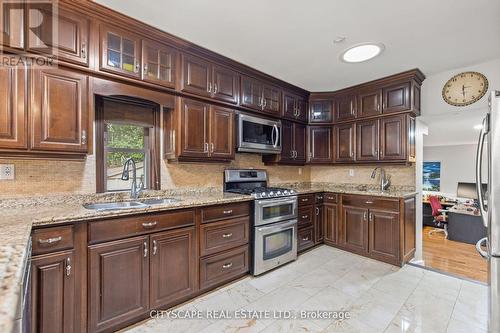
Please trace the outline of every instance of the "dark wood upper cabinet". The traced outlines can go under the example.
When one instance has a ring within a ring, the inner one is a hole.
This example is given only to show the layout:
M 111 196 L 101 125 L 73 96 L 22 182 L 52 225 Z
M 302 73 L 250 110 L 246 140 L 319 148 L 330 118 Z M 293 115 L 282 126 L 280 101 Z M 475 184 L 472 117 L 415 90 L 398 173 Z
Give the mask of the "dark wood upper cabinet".
M 264 84 L 263 87 L 263 110 L 267 113 L 272 114 L 276 116 L 280 115 L 281 96 L 281 92 L 280 88 L 272 85 Z
M 354 252 L 359 253 L 368 253 L 368 209 L 348 206 L 343 206 L 342 211 L 342 245 Z
M 247 107 L 258 110 L 262 110 L 262 106 L 263 104 L 262 100 L 263 96 L 263 84 L 255 79 L 242 75 L 241 78 L 241 100 L 240 104 Z
M 379 122 L 377 118 L 373 120 L 359 121 L 356 124 L 356 161 L 375 161 L 379 159 Z
M 370 256 L 376 259 L 397 263 L 399 259 L 399 214 L 397 213 L 374 209 L 370 209 L 369 214 L 369 248 Z
M 411 162 L 415 162 L 416 160 L 416 121 L 414 117 L 408 116 L 408 129 L 407 133 L 408 137 L 408 161 Z
M 57 14 L 52 11 L 53 6 L 49 6 L 45 3 L 28 2 L 28 6 L 27 25 L 30 31 L 27 38 L 27 50 L 31 52 L 50 54 L 56 55 L 58 59 L 87 66 L 89 58 L 89 35 L 90 19 L 86 16 L 72 11 L 68 9 L 62 4 L 58 4 Z M 57 36 L 53 36 L 53 31 L 49 28 L 55 24 L 57 24 Z M 38 23 L 43 21 L 43 25 Z
M 110 331 L 123 326 L 129 320 L 140 317 L 147 313 L 149 306 L 149 236 L 142 236 L 90 246 L 88 252 L 89 258 L 89 314 L 88 331 L 93 332 Z
M 170 88 L 175 88 L 176 83 L 177 69 L 176 67 L 177 63 L 178 52 L 174 49 L 165 45 L 148 40 L 143 40 L 142 45 L 142 79 L 148 82 L 161 85 Z
M 408 111 L 411 107 L 410 94 L 410 81 L 402 83 L 383 88 L 382 92 L 383 96 L 383 113 L 388 113 Z
M 378 88 L 369 88 L 363 90 L 359 92 L 358 97 L 358 110 L 357 117 L 360 118 L 364 117 L 380 115 L 382 112 L 382 90 Z
M 77 72 L 60 69 L 42 69 L 32 71 L 31 86 L 31 125 L 32 131 L 31 148 L 35 150 L 83 153 L 87 152 L 88 139 L 89 135 L 88 126 L 88 76 Z
M 264 162 L 284 164 L 305 164 L 306 160 L 306 149 L 307 127 L 305 124 L 297 123 L 284 120 L 281 127 L 281 140 L 282 149 L 281 154 L 275 155 L 264 155 L 263 158 Z
M 335 137 L 334 141 L 335 145 L 335 162 L 354 162 L 356 158 L 355 131 L 356 127 L 356 123 L 346 123 L 348 124 L 335 125 L 334 128 Z
M 235 144 L 234 139 L 235 135 L 234 130 L 235 126 L 234 123 L 234 111 L 228 109 L 216 106 L 211 106 L 210 115 L 209 137 L 210 145 L 210 157 L 218 159 L 234 159 L 235 149 Z
M 406 129 L 406 115 L 404 114 L 380 118 L 380 160 L 405 160 L 407 151 L 406 143 L 407 138 Z
M 210 97 L 213 89 L 212 78 L 212 67 L 210 62 L 202 58 L 187 54 L 182 54 L 182 66 L 183 70 L 182 85 L 181 89 L 183 91 L 203 96 Z
M 306 150 L 307 126 L 303 124 L 298 123 L 294 123 L 294 144 L 295 156 L 294 160 L 297 162 L 301 163 L 305 163 L 306 161 Z
M 358 101 L 355 94 L 349 93 L 335 97 L 334 102 L 334 119 L 336 122 L 355 119 L 357 115 Z
M 208 121 L 210 107 L 208 104 L 188 99 L 182 99 L 180 107 L 181 126 L 180 141 L 180 146 L 181 144 L 179 155 L 183 157 L 208 157 L 209 153 Z
M 106 71 L 123 75 L 136 78 L 141 78 L 141 73 L 140 69 L 141 65 L 141 41 L 140 37 L 130 32 L 111 26 L 102 24 L 100 28 L 100 44 L 101 50 L 100 69 Z
M 213 85 L 212 89 L 213 93 L 213 97 L 220 100 L 234 104 L 237 104 L 239 99 L 239 74 L 236 72 L 226 67 L 215 65 L 213 65 L 212 77 L 213 79 Z
M 324 239 L 326 243 L 337 245 L 338 243 L 338 208 L 337 204 L 325 203 L 323 206 L 323 210 L 322 215 L 323 213 L 324 227 Z
M 307 112 L 306 105 L 307 107 L 306 101 L 301 97 L 297 95 L 287 91 L 283 91 L 283 102 L 282 113 L 283 117 L 288 119 L 302 121 L 306 121 L 308 117 Z
M 309 126 L 309 156 L 308 163 L 333 163 L 333 151 L 332 142 L 333 138 L 332 131 L 332 127 L 328 126 Z
M 191 227 L 154 234 L 150 237 L 150 299 L 150 309 L 166 308 L 172 305 L 176 304 L 194 294 L 197 288 L 196 266 L 197 262 L 196 251 L 195 228 Z
M 83 274 L 77 271 L 77 267 L 74 262 L 74 255 L 73 251 L 66 251 L 52 254 L 34 257 L 31 262 L 31 318 L 29 319 L 32 333 L 74 332 L 77 331 L 75 324 L 75 296 L 77 292 L 75 281 L 75 274 Z
M 310 103 L 310 111 L 309 122 L 312 124 L 329 124 L 333 122 L 333 115 L 332 100 L 312 100 Z
M 27 72 L 24 68 L 1 66 L 0 69 L 0 149 L 27 149 L 27 124 L 28 118 L 26 102 L 26 98 L 27 94 L 26 87 Z

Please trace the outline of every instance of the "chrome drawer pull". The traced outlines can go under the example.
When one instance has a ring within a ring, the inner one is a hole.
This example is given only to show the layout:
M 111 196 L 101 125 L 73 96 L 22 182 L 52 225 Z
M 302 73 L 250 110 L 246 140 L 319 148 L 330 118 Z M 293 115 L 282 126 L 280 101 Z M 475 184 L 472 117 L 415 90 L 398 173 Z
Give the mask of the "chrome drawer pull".
M 51 245 L 55 243 L 57 243 L 62 240 L 62 236 L 59 236 L 57 237 L 45 239 L 39 239 L 38 242 L 41 245 Z
M 304 219 L 308 218 L 308 215 L 302 215 L 302 219 Z
M 225 238 L 229 238 L 233 236 L 233 234 L 231 233 L 225 233 L 227 234 L 222 234 L 222 237 Z
M 231 263 L 223 264 L 222 267 L 224 269 L 231 268 L 233 265 L 232 261 Z
M 329 197 L 331 196 L 327 197 L 328 200 L 334 200 L 334 197 Z
M 364 203 L 369 204 L 373 204 L 373 201 L 367 201 Z
M 71 259 L 68 257 L 66 260 L 66 275 L 69 276 L 71 275 L 71 270 L 72 268 L 71 263 Z
M 152 228 L 156 226 L 157 224 L 157 222 L 155 221 L 151 222 L 148 222 L 142 223 L 142 226 L 145 228 Z
M 153 240 L 153 255 L 156 255 L 157 251 L 157 241 L 155 240 Z
M 301 239 L 304 241 L 308 241 L 310 239 L 307 237 Z
M 230 214 L 234 211 L 232 210 L 225 210 L 224 209 L 223 214 L 227 214 L 225 215 Z

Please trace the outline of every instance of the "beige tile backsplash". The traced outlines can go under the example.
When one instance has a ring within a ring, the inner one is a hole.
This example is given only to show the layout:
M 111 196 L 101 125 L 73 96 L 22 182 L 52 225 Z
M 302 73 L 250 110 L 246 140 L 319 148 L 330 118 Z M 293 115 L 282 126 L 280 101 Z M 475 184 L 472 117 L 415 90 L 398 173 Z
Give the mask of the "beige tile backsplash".
M 195 164 L 162 162 L 161 179 L 163 189 L 186 187 L 222 187 L 223 179 L 223 169 L 228 168 L 264 168 L 268 171 L 270 183 L 274 184 L 296 182 L 318 182 L 368 184 L 377 182 L 379 176 L 374 180 L 370 179 L 370 174 L 374 166 L 304 166 L 300 167 L 292 166 L 266 166 L 262 163 L 260 154 L 236 154 L 236 159 L 229 164 Z M 22 160 L 0 160 L 0 163 L 15 164 L 15 180 L 9 181 L 4 180 L 0 181 L 0 198 L 61 193 L 94 193 L 96 188 L 95 175 L 95 161 L 94 156 L 88 156 L 85 161 Z M 415 166 L 385 166 L 386 172 L 392 176 L 392 184 L 415 186 Z M 348 172 L 351 168 L 355 170 L 355 177 L 350 177 Z

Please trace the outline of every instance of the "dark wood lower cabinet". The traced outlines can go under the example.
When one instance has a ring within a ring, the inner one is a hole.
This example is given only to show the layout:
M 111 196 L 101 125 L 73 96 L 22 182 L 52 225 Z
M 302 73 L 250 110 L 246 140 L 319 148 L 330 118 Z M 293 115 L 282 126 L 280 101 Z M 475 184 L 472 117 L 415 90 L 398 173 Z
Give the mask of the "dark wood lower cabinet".
M 61 252 L 33 257 L 31 264 L 31 291 L 32 295 L 31 306 L 31 333 L 52 333 L 75 332 L 75 295 L 77 291 L 75 287 L 75 274 L 81 274 L 81 272 L 75 271 L 74 260 L 74 250 Z
M 318 244 L 323 243 L 324 237 L 324 206 L 322 205 L 316 205 L 315 208 L 314 226 L 315 234 L 315 244 Z
M 108 331 L 123 327 L 146 314 L 149 308 L 149 253 L 148 236 L 143 236 L 89 246 L 89 320 L 88 327 L 90 332 Z
M 399 251 L 399 213 L 373 209 L 369 211 L 369 248 L 370 256 L 376 259 L 397 263 Z
M 300 252 L 310 248 L 315 245 L 314 238 L 314 228 L 315 227 L 311 226 L 306 228 L 300 229 L 298 231 L 298 245 L 297 243 L 298 252 Z
M 195 234 L 195 227 L 185 228 L 186 229 L 174 230 L 150 235 L 150 308 L 153 309 L 165 308 L 188 298 L 197 291 L 196 267 L 194 258 L 196 249 Z
M 354 252 L 362 254 L 368 252 L 368 209 L 348 206 L 344 206 L 342 210 L 342 223 L 343 237 L 342 241 L 344 246 Z
M 324 242 L 327 244 L 338 245 L 338 208 L 337 204 L 324 203 L 323 207 L 323 211 L 324 231 Z

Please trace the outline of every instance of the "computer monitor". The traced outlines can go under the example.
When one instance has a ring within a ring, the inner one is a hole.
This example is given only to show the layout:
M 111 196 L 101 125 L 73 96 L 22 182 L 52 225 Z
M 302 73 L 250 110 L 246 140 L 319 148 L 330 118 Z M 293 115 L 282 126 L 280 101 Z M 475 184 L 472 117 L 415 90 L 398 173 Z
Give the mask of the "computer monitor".
M 472 199 L 477 200 L 478 198 L 477 194 L 476 183 L 471 183 L 459 182 L 457 188 L 457 197 L 459 198 Z M 484 193 L 486 193 L 487 189 L 487 184 L 482 184 L 483 192 Z

